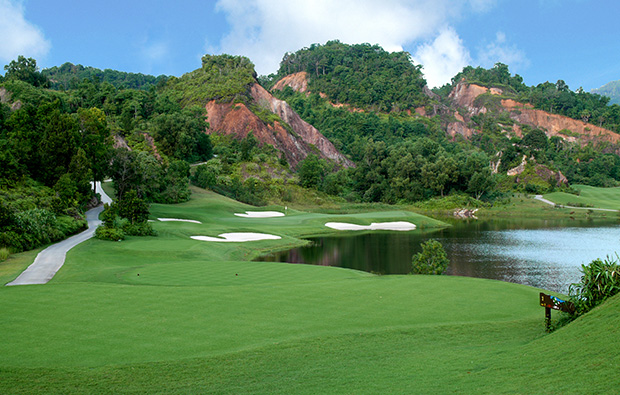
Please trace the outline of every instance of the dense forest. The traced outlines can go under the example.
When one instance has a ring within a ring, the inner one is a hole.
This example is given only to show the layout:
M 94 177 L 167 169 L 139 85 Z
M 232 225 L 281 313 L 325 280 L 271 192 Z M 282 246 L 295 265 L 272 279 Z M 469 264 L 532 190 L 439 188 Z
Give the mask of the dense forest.
M 556 137 L 548 138 L 544 131 L 522 124 L 522 138 L 506 132 L 515 123 L 491 105 L 488 112 L 471 117 L 469 125 L 477 132 L 470 138 L 449 138 L 445 127 L 456 111 L 447 94 L 461 81 L 502 88 L 502 98 L 512 98 L 544 110 L 595 123 L 616 131 L 620 128 L 620 107 L 600 95 L 571 90 L 561 81 L 526 87 L 520 76 L 511 74 L 507 65 L 497 64 L 491 69 L 466 67 L 447 85 L 432 92 L 427 89 L 420 66 L 414 65 L 406 52 L 390 53 L 375 45 L 349 45 L 332 41 L 285 55 L 276 75 L 258 77 L 250 60 L 241 56 L 204 55 L 201 67 L 180 77 L 154 77 L 66 64 L 39 72 L 34 59 L 21 57 L 5 66 L 5 75 L 0 80 L 0 246 L 15 251 L 31 249 L 65 237 L 84 228 L 83 212 L 97 202 L 90 182 L 112 178 L 116 192 L 118 217 L 108 216 L 106 224 L 111 240 L 118 236 L 114 225 L 120 221 L 129 233 L 150 234 L 149 228 L 134 227 L 136 218 L 143 220 L 149 203 L 178 203 L 190 198 L 190 183 L 254 205 L 289 202 L 315 194 L 355 202 L 412 203 L 433 198 L 458 197 L 459 204 L 493 204 L 512 192 L 545 193 L 559 188 L 570 191 L 570 182 L 601 186 L 616 186 L 620 180 L 620 158 L 611 144 L 581 144 Z M 311 154 L 293 170 L 276 149 L 257 140 L 251 133 L 243 139 L 206 134 L 205 104 L 212 99 L 220 103 L 243 103 L 265 123 L 283 122 L 279 116 L 254 103 L 249 89 L 257 81 L 268 89 L 287 74 L 306 71 L 309 91 L 300 94 L 289 87 L 272 93 L 289 104 L 305 120 L 321 132 L 356 165 L 346 169 Z M 508 176 L 506 171 L 522 164 L 524 168 L 519 176 Z M 568 183 L 562 181 L 559 172 L 566 176 Z
M 89 66 L 75 65 L 68 62 L 58 67 L 56 66 L 42 70 L 41 75 L 48 78 L 50 88 L 61 90 L 75 89 L 83 79 L 102 82 L 106 82 L 117 88 L 142 89 L 147 91 L 151 87 L 165 84 L 168 77 L 163 75 L 156 77 L 139 73 L 129 73 L 108 69 L 102 70 Z
M 306 71 L 309 77 L 309 89 L 314 92 L 320 92 L 326 95 L 329 100 L 335 103 L 345 103 L 354 107 L 366 110 L 384 112 L 406 110 L 411 110 L 428 103 L 428 98 L 424 93 L 425 81 L 420 66 L 412 63 L 411 56 L 406 52 L 388 52 L 379 46 L 366 44 L 347 45 L 337 41 L 330 41 L 323 45 L 313 44 L 312 46 L 284 56 L 277 74 L 265 78 L 262 82 L 267 84 L 292 73 Z
M 54 90 L 49 78 L 38 70 L 35 59 L 20 57 L 5 67 L 6 73 L 0 86 L 2 100 L 0 110 L 0 245 L 15 251 L 30 249 L 65 237 L 84 227 L 83 211 L 95 203 L 90 181 L 100 181 L 107 177 L 114 179 L 118 200 L 122 202 L 125 192 L 134 191 L 147 202 L 179 202 L 189 198 L 188 182 L 189 168 L 186 162 L 211 159 L 211 144 L 208 136 L 204 134 L 204 114 L 201 108 L 183 107 L 154 86 L 146 90 L 119 88 L 98 78 L 84 79 L 66 89 Z M 152 143 L 154 137 L 158 139 L 158 144 Z

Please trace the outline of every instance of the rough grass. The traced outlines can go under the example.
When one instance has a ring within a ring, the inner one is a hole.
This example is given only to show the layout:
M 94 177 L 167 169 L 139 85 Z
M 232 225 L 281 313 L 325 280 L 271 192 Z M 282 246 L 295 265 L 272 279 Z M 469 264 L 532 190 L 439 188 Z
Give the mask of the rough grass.
M 567 208 L 559 208 L 537 200 L 532 196 L 521 194 L 515 194 L 506 204 L 495 204 L 494 206 L 481 208 L 475 215 L 481 219 L 502 218 L 525 218 L 552 219 L 606 219 L 615 217 L 614 213 L 599 211 L 595 211 L 591 213 L 586 210 L 575 210 Z M 555 202 L 555 199 L 549 197 L 555 194 L 549 194 L 544 197 Z M 571 197 L 574 199 L 575 195 L 562 193 Z
M 0 286 L 13 280 L 31 264 L 32 264 L 37 254 L 45 248 L 46 246 L 33 250 L 17 254 L 12 254 L 4 261 L 0 261 Z
M 521 285 L 462 277 L 438 276 L 381 276 L 340 268 L 247 261 L 261 252 L 301 244 L 300 236 L 325 232 L 324 222 L 336 220 L 364 224 L 386 220 L 407 220 L 429 227 L 439 223 L 405 211 L 342 215 L 294 212 L 283 218 L 261 219 L 238 218 L 231 214 L 252 208 L 196 189 L 192 201 L 175 206 L 153 205 L 152 216 L 197 219 L 204 223 L 155 222 L 159 237 L 131 238 L 119 243 L 92 239 L 70 251 L 65 265 L 48 285 L 1 287 L 0 332 L 0 393 L 459 393 L 613 393 L 618 387 L 620 304 L 619 296 L 549 336 L 544 332 L 543 309 L 538 306 L 538 290 Z M 189 240 L 189 234 L 216 235 L 225 231 L 257 231 L 281 235 L 283 240 L 248 243 L 208 243 Z
M 575 185 L 572 187 L 580 191 L 580 195 L 579 196 L 562 192 L 556 192 L 544 195 L 545 198 L 557 204 L 568 205 L 578 203 L 591 207 L 620 210 L 620 187 L 610 188 L 604 188 L 581 185 Z

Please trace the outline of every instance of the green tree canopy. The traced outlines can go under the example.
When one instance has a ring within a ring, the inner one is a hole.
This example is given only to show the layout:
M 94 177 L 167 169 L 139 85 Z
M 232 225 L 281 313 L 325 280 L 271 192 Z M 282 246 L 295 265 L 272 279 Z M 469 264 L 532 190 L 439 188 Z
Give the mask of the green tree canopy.
M 412 274 L 419 274 L 440 275 L 444 273 L 450 263 L 442 244 L 436 240 L 429 240 L 422 244 L 422 252 L 415 254 L 412 259 Z
M 48 78 L 39 72 L 35 59 L 31 58 L 25 58 L 24 56 L 20 55 L 17 60 L 13 60 L 9 64 L 4 66 L 5 74 L 5 79 L 9 80 L 14 79 L 20 80 L 28 83 L 36 87 L 46 87 L 50 84 Z

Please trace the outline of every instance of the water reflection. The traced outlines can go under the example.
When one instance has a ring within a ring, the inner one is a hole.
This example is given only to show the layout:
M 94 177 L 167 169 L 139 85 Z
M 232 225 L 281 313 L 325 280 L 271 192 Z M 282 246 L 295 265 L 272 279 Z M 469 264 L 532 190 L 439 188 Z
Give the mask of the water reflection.
M 617 222 L 607 223 L 544 221 L 489 221 L 455 222 L 452 227 L 430 232 L 387 232 L 356 234 L 352 236 L 327 237 L 312 239 L 312 245 L 266 256 L 259 260 L 335 266 L 382 274 L 404 274 L 409 272 L 412 255 L 420 251 L 420 244 L 431 238 L 441 241 L 451 261 L 447 274 L 493 279 L 514 282 L 566 293 L 570 284 L 579 280 L 581 264 L 586 264 L 594 259 L 620 252 L 620 227 Z

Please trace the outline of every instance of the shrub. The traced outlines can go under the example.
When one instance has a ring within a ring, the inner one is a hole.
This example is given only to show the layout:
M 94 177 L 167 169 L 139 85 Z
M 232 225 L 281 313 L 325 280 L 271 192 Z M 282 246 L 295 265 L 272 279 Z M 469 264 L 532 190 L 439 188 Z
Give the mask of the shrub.
M 82 219 L 78 220 L 72 217 L 66 216 L 59 216 L 56 220 L 56 225 L 59 230 L 66 236 L 74 234 L 87 229 L 88 225 L 86 220 Z
M 216 174 L 211 168 L 206 165 L 201 165 L 196 168 L 194 173 L 190 179 L 192 184 L 204 189 L 211 188 L 216 184 Z
M 10 256 L 10 252 L 8 248 L 0 248 L 0 262 L 3 261 L 5 261 Z
M 450 263 L 442 244 L 436 240 L 429 240 L 425 243 L 422 243 L 422 252 L 415 254 L 412 258 L 412 274 L 422 274 L 439 275 L 444 273 Z
M 124 240 L 125 236 L 124 232 L 120 229 L 109 228 L 101 226 L 96 229 L 95 233 L 95 237 L 102 240 L 117 241 Z
M 132 224 L 128 223 L 121 229 L 126 235 L 137 236 L 157 236 L 157 232 L 153 229 L 151 223 L 147 222 L 143 222 L 139 223 Z
M 576 308 L 576 315 L 584 314 L 601 303 L 606 299 L 620 292 L 620 258 L 616 254 L 616 260 L 612 260 L 609 256 L 604 260 L 599 259 L 593 260 L 590 264 L 581 266 L 582 275 L 579 283 L 574 283 L 569 286 L 569 295 Z

